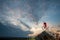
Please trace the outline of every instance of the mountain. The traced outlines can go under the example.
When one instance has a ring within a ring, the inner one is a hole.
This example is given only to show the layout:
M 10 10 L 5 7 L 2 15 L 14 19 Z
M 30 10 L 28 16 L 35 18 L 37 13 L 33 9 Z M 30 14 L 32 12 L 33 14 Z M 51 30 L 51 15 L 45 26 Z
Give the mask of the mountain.
M 55 40 L 55 38 L 51 35 L 49 34 L 45 31 L 43 31 L 43 32 L 36 37 L 35 36 L 36 40 Z

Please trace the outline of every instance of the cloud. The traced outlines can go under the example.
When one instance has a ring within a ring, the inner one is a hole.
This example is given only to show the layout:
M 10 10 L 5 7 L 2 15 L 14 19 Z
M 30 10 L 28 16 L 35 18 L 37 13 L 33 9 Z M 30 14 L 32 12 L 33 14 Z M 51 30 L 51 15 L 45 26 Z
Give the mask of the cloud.
M 57 13 L 55 9 L 58 9 L 56 8 L 57 7 L 57 4 L 55 2 L 52 2 L 52 3 L 51 2 L 52 0 L 51 1 L 45 1 L 46 4 L 43 3 L 43 1 L 39 0 L 38 1 L 37 0 L 6 0 L 6 1 L 2 1 L 1 5 L 0 6 L 2 6 L 0 11 L 0 22 L 3 23 L 4 25 L 10 25 L 11 27 L 13 27 L 13 28 L 18 28 L 24 31 L 30 31 L 30 32 L 33 32 L 33 34 L 30 35 L 29 33 L 29 36 L 35 36 L 38 35 L 40 33 L 40 30 L 42 32 L 43 30 L 42 30 L 42 23 L 43 23 L 43 21 L 47 21 L 50 22 L 48 19 L 51 17 L 51 15 L 53 16 L 53 15 L 55 15 L 55 13 Z M 52 26 L 50 25 L 50 26 Z M 43 3 L 43 4 L 42 3 Z M 56 5 L 55 5 L 56 4 Z M 58 11 L 58 10 L 57 10 Z M 42 22 L 42 23 L 41 22 Z
M 20 29 L 24 31 L 29 31 L 34 33 L 30 36 L 35 36 L 39 34 L 40 32 L 39 31 L 43 32 L 42 31 L 41 26 L 40 24 L 36 25 L 34 21 L 33 23 L 33 19 L 31 14 L 28 14 L 28 13 L 21 10 L 19 9 L 21 8 L 12 9 L 7 6 L 8 7 L 5 7 L 4 11 L 5 14 L 0 14 L 3 16 L 0 16 L 1 18 L 0 17 L 1 21 L 0 22 L 4 24 L 8 25 L 9 24 L 11 27 Z M 5 10 L 5 8 L 7 10 L 6 12 Z M 28 22 L 29 24 L 29 25 L 27 24 Z M 23 18 L 23 16 L 24 16 L 24 17 Z M 2 20 L 3 19 L 5 20 Z M 30 24 L 30 23 L 31 23 L 32 24 Z M 13 26 L 12 27 L 12 25 L 13 25 Z M 38 25 L 39 25 L 39 26 L 38 27 Z M 37 28 L 37 29 L 36 30 L 36 28 Z M 28 33 L 28 35 L 29 35 L 29 34 Z M 7 23 L 8 23 L 8 24 L 7 24 Z
M 38 35 L 44 31 L 42 28 L 43 28 L 42 25 L 43 27 L 43 23 L 41 21 L 38 25 L 34 24 L 32 24 L 32 26 L 30 30 L 32 33 L 33 34 L 28 34 L 28 36 L 34 37 Z
M 25 26 L 20 23 L 20 19 L 25 18 L 22 16 L 27 16 L 23 14 L 27 14 L 26 13 L 17 8 L 18 9 L 14 9 L 14 10 L 8 7 L 8 6 L 6 7 L 5 6 L 4 12 L 3 10 L 4 14 L 2 13 L 0 17 L 2 18 L 0 18 L 0 22 L 2 22 L 2 23 L 7 25 L 7 23 L 11 24 L 11 25 L 20 26 L 18 25 L 22 26 L 22 28 L 21 26 L 22 30 L 26 30 L 26 26 Z M 6 12 L 5 10 L 6 9 Z M 3 19 L 4 19 L 4 20 L 3 21 Z M 12 26 L 12 27 L 13 27 L 14 26 Z M 16 28 L 17 28 L 17 27 L 16 26 Z

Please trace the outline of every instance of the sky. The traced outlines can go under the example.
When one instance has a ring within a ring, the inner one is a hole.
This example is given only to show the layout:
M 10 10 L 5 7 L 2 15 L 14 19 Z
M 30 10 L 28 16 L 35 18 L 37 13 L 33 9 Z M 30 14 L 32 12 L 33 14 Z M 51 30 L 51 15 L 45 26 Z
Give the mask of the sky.
M 40 28 L 42 27 L 42 23 L 45 22 L 49 23 L 53 25 L 60 25 L 60 0 L 0 0 L 0 31 L 1 29 L 0 33 L 0 37 L 28 37 L 29 34 L 34 34 L 34 35 L 40 33 L 38 32 L 43 29 Z M 36 32 L 35 30 L 37 30 L 37 33 Z M 37 29 L 34 28 L 38 27 L 37 28 Z M 32 32 L 32 30 L 33 30 L 33 31 Z

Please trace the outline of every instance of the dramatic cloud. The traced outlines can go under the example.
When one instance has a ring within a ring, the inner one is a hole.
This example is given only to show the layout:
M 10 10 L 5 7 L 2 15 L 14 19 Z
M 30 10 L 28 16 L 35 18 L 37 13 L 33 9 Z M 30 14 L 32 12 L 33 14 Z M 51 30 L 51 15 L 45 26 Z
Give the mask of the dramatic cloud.
M 47 0 L 0 0 L 0 23 L 2 23 L 3 25 L 8 26 L 7 28 L 9 28 L 9 26 L 13 28 L 20 29 L 21 31 L 23 31 L 23 32 L 28 32 L 26 33 L 27 35 L 26 36 L 35 36 L 39 34 L 43 31 L 42 26 L 44 21 L 46 21 L 48 23 L 49 26 L 52 26 L 52 24 L 50 24 L 56 22 L 58 23 L 57 21 L 59 21 L 60 20 L 59 16 L 60 17 L 59 15 L 60 15 L 59 13 L 60 13 L 59 9 L 60 10 L 59 6 L 60 7 L 60 5 L 59 5 L 60 3 L 58 1 L 56 2 L 56 0 L 54 1 L 54 0 L 49 0 L 48 2 Z M 32 34 L 29 34 L 29 32 L 32 32 Z M 21 32 L 18 32 L 18 33 L 21 33 Z M 58 18 L 59 20 L 57 20 Z M 24 35 L 22 35 L 23 37 Z M 51 23 L 48 22 L 51 22 Z M 17 32 L 16 30 L 15 31 Z M 55 16 L 57 16 L 55 17 Z M 54 21 L 52 22 L 52 21 Z M 19 35 L 19 36 L 21 36 Z M 57 17 L 57 18 L 56 18 Z M 13 30 L 12 31 L 13 31 Z

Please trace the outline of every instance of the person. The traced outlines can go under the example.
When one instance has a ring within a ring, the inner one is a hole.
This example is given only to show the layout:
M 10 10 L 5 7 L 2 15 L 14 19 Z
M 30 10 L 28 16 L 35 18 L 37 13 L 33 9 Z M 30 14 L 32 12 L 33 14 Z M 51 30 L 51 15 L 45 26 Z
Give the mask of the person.
M 48 29 L 47 23 L 45 21 L 43 24 L 43 28 L 44 30 Z
M 47 23 L 45 21 L 43 25 L 45 26 L 42 27 L 47 28 Z

